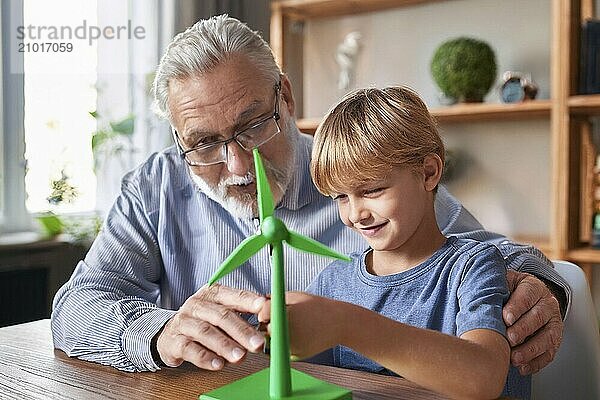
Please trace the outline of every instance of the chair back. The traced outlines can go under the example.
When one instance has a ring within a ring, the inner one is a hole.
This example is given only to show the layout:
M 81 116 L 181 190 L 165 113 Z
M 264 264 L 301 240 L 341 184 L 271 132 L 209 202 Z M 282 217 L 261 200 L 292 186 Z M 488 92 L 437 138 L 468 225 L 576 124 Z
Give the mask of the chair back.
M 567 281 L 572 290 L 572 302 L 564 323 L 563 340 L 553 362 L 532 377 L 532 399 L 536 400 L 581 399 L 600 399 L 600 340 L 598 320 L 594 307 L 590 290 L 584 273 L 577 265 L 564 261 L 553 262 L 557 272 Z

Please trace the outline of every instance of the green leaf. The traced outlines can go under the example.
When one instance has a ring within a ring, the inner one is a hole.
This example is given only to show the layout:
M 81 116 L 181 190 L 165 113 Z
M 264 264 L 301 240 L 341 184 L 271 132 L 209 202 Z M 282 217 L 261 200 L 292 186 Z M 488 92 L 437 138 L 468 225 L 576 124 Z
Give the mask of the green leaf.
M 100 130 L 96 132 L 95 132 L 92 137 L 92 151 L 95 152 L 101 147 L 103 143 L 116 136 L 116 134 L 111 131 Z
M 99 113 L 98 115 L 97 111 L 91 111 L 90 110 L 89 115 L 96 119 L 100 118 L 99 117 Z
M 134 126 L 135 116 L 131 115 L 118 122 L 110 122 L 110 126 L 114 132 L 124 135 L 131 136 L 134 131 Z
M 41 214 L 36 217 L 43 231 L 44 235 L 48 238 L 52 238 L 63 232 L 64 224 L 60 217 L 50 212 Z

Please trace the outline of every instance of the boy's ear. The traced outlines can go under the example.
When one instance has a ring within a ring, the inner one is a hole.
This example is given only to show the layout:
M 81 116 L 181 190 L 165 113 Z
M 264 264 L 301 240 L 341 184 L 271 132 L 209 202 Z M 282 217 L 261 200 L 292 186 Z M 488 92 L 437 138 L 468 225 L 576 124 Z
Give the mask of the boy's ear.
M 431 154 L 424 157 L 423 164 L 424 183 L 426 191 L 433 191 L 437 186 L 441 179 L 443 170 L 443 164 L 440 157 L 436 154 Z

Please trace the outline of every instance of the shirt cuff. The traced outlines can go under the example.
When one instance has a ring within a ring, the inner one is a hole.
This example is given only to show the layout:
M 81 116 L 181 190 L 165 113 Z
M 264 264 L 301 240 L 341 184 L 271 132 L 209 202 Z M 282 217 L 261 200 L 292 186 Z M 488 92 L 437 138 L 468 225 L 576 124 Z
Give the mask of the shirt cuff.
M 154 337 L 171 318 L 175 315 L 177 311 L 155 308 L 145 313 L 135 320 L 124 332 L 122 338 L 122 348 L 124 353 L 131 362 L 140 371 L 154 371 L 161 370 L 152 356 L 151 347 L 151 342 Z

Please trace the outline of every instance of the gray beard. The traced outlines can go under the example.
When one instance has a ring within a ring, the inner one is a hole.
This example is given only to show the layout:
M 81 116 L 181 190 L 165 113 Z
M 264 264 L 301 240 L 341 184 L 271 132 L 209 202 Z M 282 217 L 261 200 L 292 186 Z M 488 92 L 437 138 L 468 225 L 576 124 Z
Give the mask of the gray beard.
M 214 188 L 206 183 L 202 178 L 190 171 L 190 176 L 200 191 L 214 201 L 218 203 L 230 213 L 237 218 L 244 219 L 253 219 L 253 211 L 252 202 L 242 202 L 235 198 L 227 195 L 227 186 L 235 184 L 248 184 L 253 182 L 254 178 L 248 175 L 244 177 L 233 176 L 219 182 L 216 188 Z

